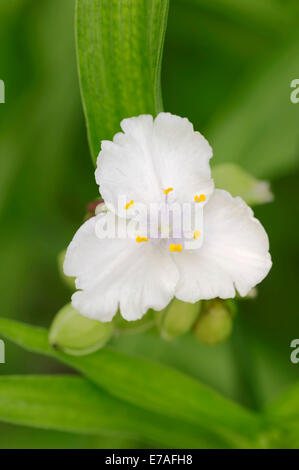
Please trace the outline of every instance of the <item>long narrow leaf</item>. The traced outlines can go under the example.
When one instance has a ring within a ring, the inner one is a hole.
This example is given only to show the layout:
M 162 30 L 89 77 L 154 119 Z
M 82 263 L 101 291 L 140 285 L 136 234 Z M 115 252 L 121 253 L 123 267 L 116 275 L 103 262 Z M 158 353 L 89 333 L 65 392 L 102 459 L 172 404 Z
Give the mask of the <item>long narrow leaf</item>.
M 47 429 L 52 429 L 77 433 L 96 434 L 120 434 L 165 446 L 184 447 L 217 447 L 224 445 L 217 438 L 207 434 L 200 434 L 198 428 L 188 424 L 147 412 L 120 401 L 108 394 L 98 389 L 85 379 L 73 376 L 6 376 L 0 378 L 0 420 L 12 423 Z
M 111 139 L 118 130 L 120 121 L 124 118 L 141 114 L 155 114 L 162 109 L 162 103 L 160 87 L 160 74 L 162 51 L 167 20 L 168 0 L 77 0 L 77 47 L 79 72 L 82 96 L 88 130 L 89 140 L 94 161 L 100 149 L 100 141 L 104 139 Z
M 119 398 L 139 407 L 168 416 L 179 418 L 198 425 L 215 432 L 220 436 L 224 436 L 237 446 L 245 446 L 252 445 L 260 426 L 260 420 L 255 414 L 221 396 L 193 379 L 171 368 L 142 359 L 130 356 L 110 348 L 106 348 L 90 355 L 78 357 L 70 356 L 54 350 L 48 345 L 47 330 L 30 326 L 6 319 L 0 318 L 0 333 L 26 348 L 30 350 L 55 357 L 78 370 L 95 383 Z

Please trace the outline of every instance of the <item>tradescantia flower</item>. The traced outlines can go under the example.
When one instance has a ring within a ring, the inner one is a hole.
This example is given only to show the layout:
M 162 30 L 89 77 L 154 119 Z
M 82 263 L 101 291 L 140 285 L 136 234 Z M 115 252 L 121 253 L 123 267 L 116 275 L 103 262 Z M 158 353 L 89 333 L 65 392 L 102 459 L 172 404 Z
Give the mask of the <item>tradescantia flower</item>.
M 141 318 L 149 308 L 160 311 L 175 297 L 183 301 L 193 303 L 201 299 L 233 298 L 237 290 L 243 297 L 267 275 L 271 267 L 268 238 L 264 229 L 251 210 L 241 198 L 232 196 L 226 191 L 214 188 L 209 162 L 213 152 L 207 141 L 199 132 L 195 132 L 191 123 L 187 119 L 161 112 L 154 120 L 149 114 L 126 119 L 121 122 L 122 132 L 116 134 L 112 142 L 103 140 L 95 174 L 105 206 L 79 228 L 67 250 L 64 266 L 65 275 L 76 277 L 77 292 L 72 295 L 72 304 L 82 315 L 105 322 L 111 320 L 118 310 L 126 320 L 135 320 Z M 187 249 L 187 236 L 183 230 L 175 237 L 171 231 L 165 236 L 163 225 L 158 225 L 158 236 L 151 238 L 151 220 L 146 217 L 147 231 L 129 230 L 131 235 L 126 237 L 98 237 L 97 224 L 109 223 L 109 217 L 114 216 L 119 226 L 127 226 L 136 215 L 134 208 L 139 204 L 149 207 L 157 203 L 165 213 L 176 203 L 194 208 L 202 207 L 202 227 L 193 227 L 193 239 L 202 241 L 192 249 Z M 125 203 L 119 210 L 119 196 L 125 197 Z

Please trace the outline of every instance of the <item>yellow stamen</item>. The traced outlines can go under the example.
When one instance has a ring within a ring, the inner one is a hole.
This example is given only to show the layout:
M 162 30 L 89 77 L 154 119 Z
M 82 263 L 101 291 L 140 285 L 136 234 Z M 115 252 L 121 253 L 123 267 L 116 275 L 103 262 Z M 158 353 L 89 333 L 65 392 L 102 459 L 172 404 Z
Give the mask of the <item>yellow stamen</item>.
M 136 238 L 136 242 L 138 243 L 143 242 L 147 242 L 148 240 L 148 238 L 147 237 L 137 236 Z
M 134 200 L 132 200 L 124 206 L 124 209 L 127 210 L 133 206 L 134 202 Z
M 198 230 L 195 230 L 194 235 L 194 239 L 196 240 L 201 234 L 202 233 Z
M 206 196 L 203 194 L 199 195 L 201 196 L 196 195 L 194 198 L 194 201 L 198 203 L 201 202 L 202 202 L 206 200 Z
M 177 251 L 182 252 L 183 249 L 181 244 L 178 243 L 176 246 L 174 243 L 169 245 L 169 250 L 170 252 L 174 252 Z
M 172 189 L 174 188 L 170 187 L 166 189 L 164 189 L 164 194 L 166 194 L 166 195 L 170 192 L 174 190 Z

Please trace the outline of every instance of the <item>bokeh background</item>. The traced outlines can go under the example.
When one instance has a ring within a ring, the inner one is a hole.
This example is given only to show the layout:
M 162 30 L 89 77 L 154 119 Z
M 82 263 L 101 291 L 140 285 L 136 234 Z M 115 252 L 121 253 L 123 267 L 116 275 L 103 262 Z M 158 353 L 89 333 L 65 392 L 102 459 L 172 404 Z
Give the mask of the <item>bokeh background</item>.
M 299 336 L 298 284 L 299 280 L 298 211 L 299 104 L 290 104 L 290 80 L 299 78 L 298 7 L 296 0 L 171 0 L 162 71 L 162 86 L 165 109 L 188 118 L 215 146 L 214 163 L 230 160 L 230 144 L 232 148 L 232 159 L 261 179 L 270 179 L 275 198 L 273 203 L 255 208 L 255 212 L 269 233 L 274 264 L 271 273 L 259 288 L 259 296 L 253 300 L 241 301 L 232 336 L 226 343 L 213 347 L 204 346 L 188 336 L 170 343 L 161 340 L 155 332 L 116 339 L 117 347 L 170 364 L 196 377 L 225 395 L 257 410 L 274 398 L 299 377 L 299 366 L 290 362 L 290 341 Z M 77 76 L 74 37 L 74 0 L 2 0 L 0 6 L 0 77 L 6 84 L 6 104 L 0 104 L 0 255 L 1 315 L 47 327 L 58 309 L 65 304 L 71 294 L 57 271 L 57 255 L 69 242 L 76 228 L 81 224 L 86 204 L 97 197 L 80 98 Z M 84 436 L 24 428 L 0 423 L 0 448 L 74 447 L 99 448 L 145 447 L 146 443 L 137 443 L 124 438 Z M 0 374 L 55 373 L 67 370 L 53 361 L 30 354 L 7 342 L 6 347 L 6 364 L 0 366 Z M 228 141 L 220 134 L 228 121 L 235 128 Z M 260 87 L 252 109 L 250 96 L 256 96 L 254 86 Z M 247 146 L 246 129 L 254 129 Z M 152 349 L 152 336 L 157 346 Z M 290 73 L 285 72 L 291 62 Z M 284 126 L 280 129 L 282 114 Z M 275 102 L 282 99 L 281 107 Z

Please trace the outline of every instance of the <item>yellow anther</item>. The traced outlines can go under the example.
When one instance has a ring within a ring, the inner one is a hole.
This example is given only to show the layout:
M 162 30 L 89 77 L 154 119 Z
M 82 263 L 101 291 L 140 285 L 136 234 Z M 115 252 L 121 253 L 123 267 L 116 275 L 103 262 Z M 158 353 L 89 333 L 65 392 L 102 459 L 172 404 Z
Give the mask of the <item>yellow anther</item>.
M 198 203 L 201 202 L 202 202 L 206 200 L 206 196 L 203 194 L 198 195 L 200 196 L 197 195 L 194 197 L 194 201 Z
M 148 241 L 148 238 L 147 237 L 137 236 L 136 238 L 136 242 L 139 243 Z
M 194 232 L 194 236 L 193 234 L 195 241 L 201 234 L 202 233 L 198 230 L 195 230 Z
M 132 200 L 124 206 L 124 209 L 127 210 L 133 206 L 134 202 L 134 200 Z
M 166 195 L 170 192 L 174 190 L 172 189 L 174 188 L 170 187 L 166 189 L 164 189 L 164 194 L 166 194 Z
M 178 243 L 176 246 L 174 243 L 169 245 L 169 250 L 170 252 L 174 252 L 177 251 L 182 252 L 183 249 L 181 244 Z

